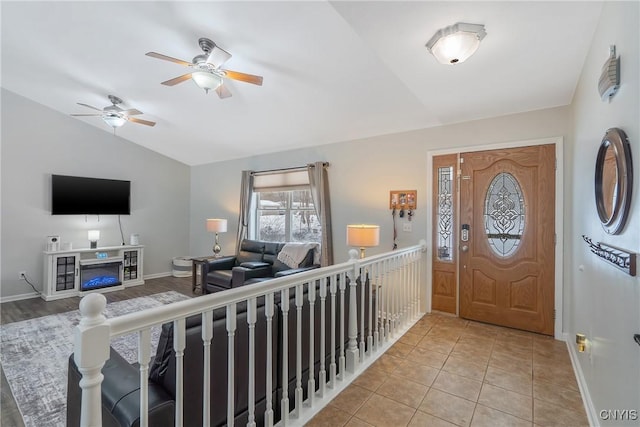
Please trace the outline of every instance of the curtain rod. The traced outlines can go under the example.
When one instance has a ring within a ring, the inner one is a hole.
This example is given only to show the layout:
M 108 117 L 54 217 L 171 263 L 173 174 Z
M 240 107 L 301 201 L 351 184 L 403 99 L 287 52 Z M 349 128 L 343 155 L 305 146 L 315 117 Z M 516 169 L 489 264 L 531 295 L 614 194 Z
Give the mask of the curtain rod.
M 294 167 L 277 169 L 260 171 L 251 171 L 251 175 L 255 176 L 260 175 L 266 175 L 284 172 L 306 171 L 309 166 L 316 166 L 312 163 L 305 166 Z M 323 167 L 329 167 L 331 163 L 327 162 L 323 162 Z

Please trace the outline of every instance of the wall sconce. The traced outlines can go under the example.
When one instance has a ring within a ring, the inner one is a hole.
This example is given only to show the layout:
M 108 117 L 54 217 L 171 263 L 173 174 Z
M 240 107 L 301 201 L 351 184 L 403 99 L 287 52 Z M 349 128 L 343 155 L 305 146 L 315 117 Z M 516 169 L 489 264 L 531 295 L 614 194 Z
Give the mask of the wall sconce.
M 347 225 L 347 246 L 356 246 L 360 248 L 360 258 L 365 258 L 365 247 L 374 247 L 379 245 L 379 225 L 370 225 L 360 224 L 358 225 Z
M 215 242 L 213 247 L 214 257 L 220 257 L 221 248 L 218 241 L 218 233 L 227 231 L 227 219 L 206 219 L 206 227 L 207 231 L 211 232 L 215 232 Z
M 584 334 L 576 334 L 576 345 L 577 343 L 578 352 L 584 352 L 586 347 L 586 338 Z
M 88 239 L 90 242 L 90 248 L 92 249 L 96 249 L 97 247 L 97 243 L 100 237 L 100 231 L 98 230 L 88 230 Z

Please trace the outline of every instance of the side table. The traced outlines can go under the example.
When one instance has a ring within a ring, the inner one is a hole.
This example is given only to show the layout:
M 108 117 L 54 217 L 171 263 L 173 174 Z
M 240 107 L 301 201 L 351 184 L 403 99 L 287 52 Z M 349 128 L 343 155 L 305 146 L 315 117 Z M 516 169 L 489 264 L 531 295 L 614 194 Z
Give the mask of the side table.
M 214 256 L 206 256 L 204 257 L 196 257 L 192 259 L 192 292 L 195 292 L 198 287 L 200 287 L 202 293 L 204 294 L 204 280 L 203 266 L 211 260 L 217 258 Z M 200 277 L 200 283 L 198 283 L 198 274 Z

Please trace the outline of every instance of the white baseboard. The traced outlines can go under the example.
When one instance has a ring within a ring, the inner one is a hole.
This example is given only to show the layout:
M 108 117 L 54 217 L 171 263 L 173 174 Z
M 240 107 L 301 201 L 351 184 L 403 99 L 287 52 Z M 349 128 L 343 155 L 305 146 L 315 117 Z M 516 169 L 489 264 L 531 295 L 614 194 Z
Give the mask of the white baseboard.
M 146 280 L 151 279 L 165 277 L 171 276 L 172 274 L 172 272 L 170 271 L 168 272 L 156 273 L 154 274 L 144 275 L 144 279 Z
M 11 296 L 5 297 L 0 298 L 0 303 L 10 302 L 29 299 L 36 298 L 40 297 L 40 294 L 33 292 L 30 293 Z
M 564 340 L 566 343 L 570 358 L 574 371 L 586 411 L 590 426 L 594 427 L 598 427 L 600 426 L 596 408 L 594 407 L 584 375 L 580 365 L 575 345 L 573 344 L 573 340 L 569 339 L 569 334 L 564 332 Z

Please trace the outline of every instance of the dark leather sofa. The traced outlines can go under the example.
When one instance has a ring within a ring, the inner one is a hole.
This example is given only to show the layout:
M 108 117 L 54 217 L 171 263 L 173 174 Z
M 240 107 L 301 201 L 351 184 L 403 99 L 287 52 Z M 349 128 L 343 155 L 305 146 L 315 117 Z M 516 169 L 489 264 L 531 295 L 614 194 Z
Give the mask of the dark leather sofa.
M 320 267 L 314 263 L 314 250 L 309 250 L 306 256 L 297 268 L 291 268 L 277 259 L 277 258 L 285 243 L 263 241 L 244 239 L 236 256 L 228 256 L 215 259 L 205 264 L 203 274 L 206 278 L 204 282 L 203 293 L 213 293 L 274 278 L 297 273 Z
M 103 369 L 102 398 L 103 426 L 139 426 L 139 373 L 137 364 L 130 364 L 112 349 L 110 358 Z M 161 427 L 174 425 L 175 400 L 175 353 L 173 349 L 173 323 L 163 325 L 156 355 L 150 368 L 149 383 L 149 409 L 150 425 Z M 288 394 L 290 411 L 295 408 L 297 321 L 295 298 L 295 288 L 291 288 L 288 302 L 289 308 L 288 323 L 288 380 L 284 384 L 282 363 L 283 335 L 282 301 L 278 292 L 275 296 L 275 305 L 272 326 L 272 350 L 273 358 L 272 375 L 273 385 L 271 390 L 275 422 L 281 419 L 280 400 L 285 392 Z M 203 347 L 201 336 L 201 315 L 186 319 L 186 344 L 184 356 L 184 426 L 202 425 Z M 214 311 L 211 359 L 211 397 L 210 402 L 211 426 L 221 426 L 226 424 L 227 410 L 227 392 L 228 340 L 225 308 Z M 234 345 L 234 396 L 235 422 L 245 426 L 248 420 L 248 331 L 246 320 L 246 304 L 237 304 L 237 327 Z M 255 422 L 263 426 L 266 407 L 266 367 L 264 361 L 266 350 L 266 326 L 264 298 L 259 298 L 257 302 L 255 384 Z M 71 354 L 69 361 L 67 408 L 67 426 L 79 426 L 81 394 L 79 383 L 81 377 Z M 302 385 L 305 400 L 308 393 L 309 363 L 310 313 L 307 292 L 304 292 L 304 304 L 302 312 Z M 320 366 L 320 299 L 317 291 L 314 309 L 314 376 L 318 378 Z M 328 376 L 331 349 L 330 342 L 330 316 L 326 316 L 325 362 Z M 336 322 L 336 359 L 340 345 L 339 322 Z M 344 333 L 346 351 L 348 338 L 348 322 L 345 318 Z M 345 296 L 345 314 L 349 312 L 348 287 Z M 326 310 L 330 313 L 330 295 L 327 291 Z M 339 291 L 336 297 L 337 309 L 339 313 Z M 365 319 L 368 319 L 368 305 L 365 305 Z M 360 285 L 357 300 L 360 301 Z

